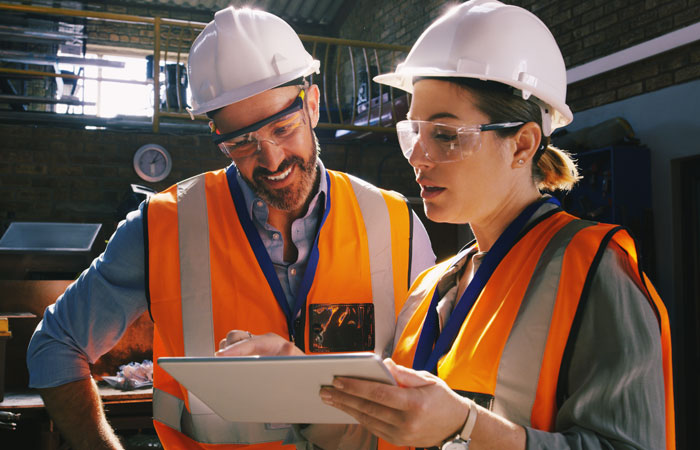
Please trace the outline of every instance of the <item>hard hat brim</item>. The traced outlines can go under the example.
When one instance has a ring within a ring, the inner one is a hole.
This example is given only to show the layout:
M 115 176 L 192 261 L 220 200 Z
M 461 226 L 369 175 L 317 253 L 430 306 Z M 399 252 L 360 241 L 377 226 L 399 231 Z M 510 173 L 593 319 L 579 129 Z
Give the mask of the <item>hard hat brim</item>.
M 195 105 L 192 109 L 192 114 L 204 114 L 243 100 L 268 90 L 273 89 L 295 79 L 307 76 L 314 73 L 319 74 L 320 61 L 314 59 L 309 65 L 273 78 L 269 78 L 237 88 L 228 92 L 223 93 L 211 100 L 200 105 Z
M 482 74 L 455 73 L 454 71 L 446 71 L 433 68 L 413 68 L 410 70 L 404 70 L 375 76 L 373 79 L 377 83 L 397 88 L 413 94 L 413 80 L 417 77 L 473 78 L 485 81 L 492 81 L 501 83 L 523 91 L 529 92 L 540 100 L 553 108 L 552 119 L 552 130 L 561 127 L 565 126 L 572 122 L 573 118 L 573 114 L 567 105 L 550 97 L 545 90 L 525 83 L 510 79 L 495 77 L 486 77 Z

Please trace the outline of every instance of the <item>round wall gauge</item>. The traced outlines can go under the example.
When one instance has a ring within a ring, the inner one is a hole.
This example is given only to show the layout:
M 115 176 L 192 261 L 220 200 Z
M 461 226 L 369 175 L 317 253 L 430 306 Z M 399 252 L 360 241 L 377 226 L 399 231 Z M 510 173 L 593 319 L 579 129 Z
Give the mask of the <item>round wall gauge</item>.
M 167 150 L 161 146 L 156 144 L 145 144 L 135 152 L 133 161 L 134 169 L 139 176 L 143 179 L 150 182 L 157 182 L 166 178 L 169 174 L 172 168 L 172 160 L 171 156 Z

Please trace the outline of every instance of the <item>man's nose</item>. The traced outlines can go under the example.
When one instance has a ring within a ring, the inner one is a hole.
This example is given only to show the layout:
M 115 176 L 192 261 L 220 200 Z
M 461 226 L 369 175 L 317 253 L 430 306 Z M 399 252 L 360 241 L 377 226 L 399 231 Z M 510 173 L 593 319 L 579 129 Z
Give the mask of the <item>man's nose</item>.
M 274 173 L 285 158 L 284 149 L 271 139 L 258 138 L 259 153 L 258 160 L 261 166 Z

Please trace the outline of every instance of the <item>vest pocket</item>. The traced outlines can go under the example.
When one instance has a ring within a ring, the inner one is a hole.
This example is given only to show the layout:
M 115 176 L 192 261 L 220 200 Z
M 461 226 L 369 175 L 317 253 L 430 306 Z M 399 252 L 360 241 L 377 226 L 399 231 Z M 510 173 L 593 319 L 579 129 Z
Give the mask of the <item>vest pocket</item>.
M 338 304 L 329 303 L 327 304 L 313 304 L 309 306 L 309 331 L 310 351 L 316 353 L 373 351 L 375 346 L 374 305 L 370 303 Z

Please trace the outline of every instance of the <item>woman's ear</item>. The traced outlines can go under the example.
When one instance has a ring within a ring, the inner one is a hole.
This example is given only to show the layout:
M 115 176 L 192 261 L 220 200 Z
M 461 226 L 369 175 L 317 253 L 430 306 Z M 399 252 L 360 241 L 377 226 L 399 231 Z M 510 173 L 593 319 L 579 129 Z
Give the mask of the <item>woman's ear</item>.
M 514 136 L 515 149 L 511 163 L 512 168 L 524 167 L 534 156 L 539 146 L 542 139 L 542 133 L 540 127 L 534 122 L 528 122 L 523 125 L 520 128 Z

